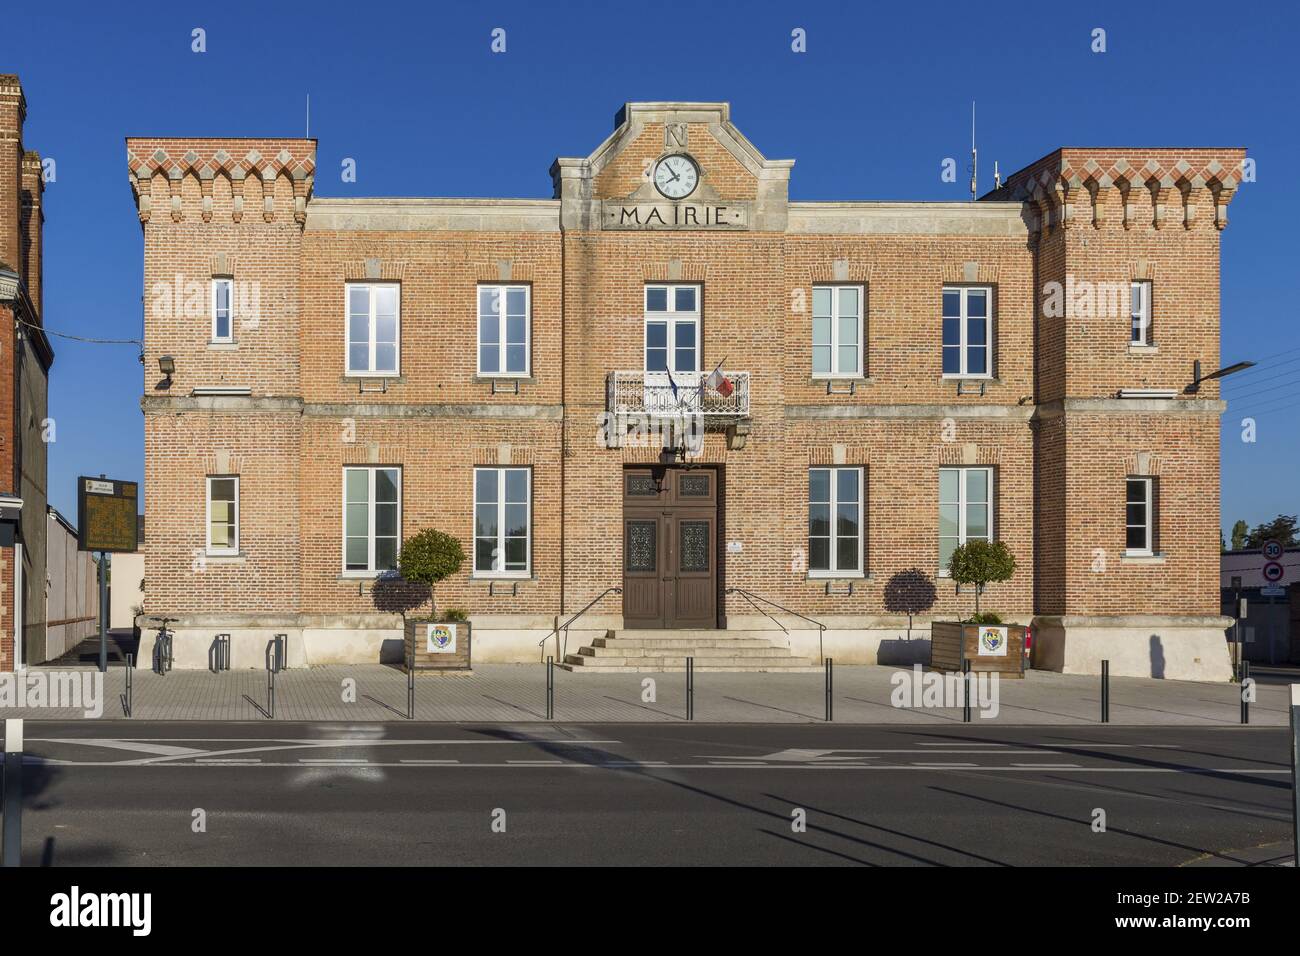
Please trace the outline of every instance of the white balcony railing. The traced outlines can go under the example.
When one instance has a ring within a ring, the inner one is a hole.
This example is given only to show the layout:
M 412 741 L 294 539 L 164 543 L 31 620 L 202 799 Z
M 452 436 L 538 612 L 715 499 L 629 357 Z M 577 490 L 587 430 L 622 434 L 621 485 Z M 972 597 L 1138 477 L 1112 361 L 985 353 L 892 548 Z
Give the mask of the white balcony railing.
M 699 414 L 709 421 L 739 420 L 750 416 L 750 373 L 746 371 L 722 371 L 727 383 L 717 387 L 706 384 L 709 372 L 672 372 L 652 372 L 627 370 L 610 372 L 607 383 L 607 409 L 617 416 L 642 415 L 665 418 Z

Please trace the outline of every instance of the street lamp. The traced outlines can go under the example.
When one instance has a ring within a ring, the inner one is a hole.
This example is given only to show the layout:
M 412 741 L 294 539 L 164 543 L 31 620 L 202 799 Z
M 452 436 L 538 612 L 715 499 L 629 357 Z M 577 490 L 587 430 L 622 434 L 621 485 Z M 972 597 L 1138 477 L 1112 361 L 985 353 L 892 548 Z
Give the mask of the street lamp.
M 1252 361 L 1242 361 L 1218 370 L 1202 377 L 1200 359 L 1193 362 L 1193 381 L 1185 388 L 1185 392 L 1189 394 L 1197 393 L 1202 382 L 1219 379 L 1254 366 L 1256 363 Z

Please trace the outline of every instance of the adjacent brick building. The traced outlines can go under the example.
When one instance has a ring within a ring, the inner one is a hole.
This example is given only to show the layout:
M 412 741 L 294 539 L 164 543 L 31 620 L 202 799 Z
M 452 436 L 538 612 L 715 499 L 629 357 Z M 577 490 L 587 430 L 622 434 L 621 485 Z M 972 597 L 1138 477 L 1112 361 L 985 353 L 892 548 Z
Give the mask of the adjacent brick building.
M 42 327 L 42 212 L 43 170 L 39 154 L 24 149 L 23 134 L 27 105 L 18 76 L 0 73 L 0 671 L 10 671 L 47 660 L 46 632 L 47 384 L 53 353 Z
M 942 566 L 958 542 L 986 536 L 1006 541 L 1019 563 L 1011 581 L 989 587 L 982 605 L 1036 627 L 1039 666 L 1087 672 L 1109 657 L 1114 672 L 1226 679 L 1229 664 L 1218 603 L 1218 394 L 1213 380 L 1189 392 L 1194 363 L 1219 368 L 1218 243 L 1245 152 L 1239 149 L 1061 149 L 1030 165 L 977 203 L 789 201 L 792 161 L 766 160 L 731 122 L 727 104 L 628 103 L 611 136 L 587 157 L 555 160 L 553 199 L 350 199 L 314 197 L 314 140 L 128 138 L 129 173 L 145 235 L 146 612 L 175 619 L 177 665 L 203 665 L 215 634 L 230 633 L 238 665 L 260 666 L 264 641 L 287 633 L 292 663 L 396 658 L 400 622 L 380 577 L 405 536 L 432 526 L 460 537 L 471 560 L 437 590 L 438 605 L 470 612 L 476 660 L 538 660 L 547 634 L 596 598 L 574 635 L 621 627 L 747 630 L 786 624 L 793 649 L 846 662 L 924 660 L 928 622 L 969 612 L 974 595 L 956 593 Z

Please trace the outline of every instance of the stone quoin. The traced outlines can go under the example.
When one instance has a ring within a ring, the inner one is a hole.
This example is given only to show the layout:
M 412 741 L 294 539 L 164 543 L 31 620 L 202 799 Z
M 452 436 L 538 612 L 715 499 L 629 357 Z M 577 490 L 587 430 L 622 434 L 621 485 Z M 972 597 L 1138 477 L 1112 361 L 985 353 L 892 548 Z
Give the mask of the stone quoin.
M 403 538 L 431 526 L 461 538 L 467 564 L 435 590 L 439 609 L 464 608 L 473 624 L 475 661 L 539 661 L 552 628 L 590 604 L 568 642 L 582 645 L 608 630 L 766 631 L 801 656 L 853 663 L 926 661 L 929 623 L 969 614 L 975 596 L 957 592 L 943 565 L 956 545 L 979 537 L 1005 541 L 1018 562 L 1012 579 L 988 587 L 980 606 L 1034 629 L 1036 667 L 1165 677 L 1228 680 L 1230 667 L 1218 597 L 1219 397 L 1215 380 L 1188 392 L 1194 363 L 1219 368 L 1219 241 L 1246 151 L 1235 148 L 1061 148 L 1030 164 L 976 202 L 801 202 L 788 199 L 794 161 L 766 159 L 731 121 L 728 103 L 627 103 L 594 153 L 554 161 L 548 199 L 317 197 L 314 139 L 128 138 L 128 172 L 144 234 L 146 614 L 175 619 L 175 666 L 204 666 L 215 635 L 230 633 L 235 666 L 261 667 L 270 636 L 287 633 L 290 665 L 400 658 L 400 592 L 386 576 Z M 196 319 L 174 292 L 198 281 L 208 308 Z M 820 630 L 765 600 L 825 624 Z M 702 424 L 703 442 L 678 442 Z

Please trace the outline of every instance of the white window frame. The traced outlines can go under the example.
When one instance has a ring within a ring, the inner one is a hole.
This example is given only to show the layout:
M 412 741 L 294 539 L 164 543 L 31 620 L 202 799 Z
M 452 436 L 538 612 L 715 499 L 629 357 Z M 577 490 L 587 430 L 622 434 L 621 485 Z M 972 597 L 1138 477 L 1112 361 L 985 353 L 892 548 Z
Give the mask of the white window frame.
M 835 379 L 855 379 L 864 377 L 866 289 L 863 285 L 848 283 L 832 284 L 825 283 L 814 285 L 812 302 L 815 303 L 817 292 L 824 289 L 831 293 L 831 340 L 829 344 L 831 349 L 831 372 L 819 372 L 815 370 L 815 361 L 812 376 L 816 380 Z M 857 341 L 855 367 L 852 371 L 837 370 L 841 346 L 839 315 L 840 298 L 839 291 L 847 288 L 856 289 L 858 293 Z M 814 331 L 810 330 L 812 349 L 817 347 Z M 814 304 L 811 312 L 814 323 L 817 317 Z
M 528 466 L 511 466 L 499 465 L 474 467 L 473 474 L 471 522 L 472 574 L 474 578 L 512 579 L 529 579 L 532 573 L 533 515 L 533 469 Z M 499 492 L 497 502 L 497 553 L 505 560 L 506 523 L 505 518 L 506 499 L 505 486 L 505 473 L 512 471 L 521 471 L 525 473 L 527 485 L 526 498 L 526 560 L 524 569 L 479 569 L 477 562 L 478 553 L 477 514 L 479 502 L 477 494 L 478 474 L 484 471 L 493 471 L 498 473 L 497 485 Z
M 1155 487 L 1152 478 L 1143 476 L 1131 476 L 1126 476 L 1125 485 L 1125 556 L 1140 557 L 1150 557 L 1155 555 Z M 1146 519 L 1144 525 L 1133 525 L 1128 522 L 1129 483 L 1141 483 L 1144 487 L 1144 502 Z M 1128 547 L 1128 529 L 1132 527 L 1144 527 L 1145 546 L 1138 548 Z
M 866 508 L 866 469 L 860 466 L 817 466 L 808 468 L 809 483 L 813 472 L 826 471 L 830 473 L 829 491 L 830 524 L 829 569 L 812 569 L 811 564 L 811 534 L 805 534 L 805 544 L 808 548 L 808 577 L 813 578 L 859 578 L 865 576 Z M 858 481 L 858 545 L 856 567 L 840 569 L 837 543 L 839 536 L 836 532 L 837 511 L 839 506 L 837 473 L 843 471 L 856 472 Z M 809 509 L 813 503 L 809 497 L 806 503 Z
M 395 378 L 400 376 L 401 362 L 402 289 L 400 283 L 390 282 L 346 282 L 344 290 L 343 344 L 346 376 L 372 378 Z M 376 320 L 375 289 L 381 287 L 394 288 L 396 297 L 395 342 L 395 366 L 393 370 L 376 370 L 374 366 L 376 353 Z M 362 370 L 352 369 L 349 332 L 351 291 L 355 288 L 366 288 L 368 292 L 368 352 L 369 368 Z
M 392 465 L 347 465 L 342 468 L 340 527 L 342 576 L 350 578 L 373 578 L 385 573 L 390 569 L 377 569 L 375 559 L 376 533 L 376 503 L 375 484 L 376 472 L 391 471 L 396 474 L 397 505 L 396 528 L 396 553 L 400 553 L 403 540 L 403 475 L 401 467 Z M 368 510 L 367 525 L 367 569 L 348 569 L 347 564 L 347 479 L 349 471 L 364 471 L 368 473 L 367 503 Z
M 211 284 L 210 296 L 211 318 L 211 341 L 215 343 L 230 343 L 234 341 L 234 288 L 233 277 L 213 277 Z M 223 336 L 218 333 L 218 314 L 217 297 L 218 289 L 223 286 L 227 289 L 227 311 L 228 333 Z
M 702 285 L 694 283 L 655 283 L 646 283 L 643 289 L 643 370 L 650 374 L 666 374 L 661 371 L 650 372 L 648 365 L 648 327 L 651 322 L 663 322 L 667 324 L 666 363 L 668 372 L 675 375 L 679 373 L 687 374 L 700 373 L 703 367 L 702 318 Z M 680 323 L 694 324 L 695 334 L 695 370 L 676 369 L 676 326 Z M 648 307 L 649 290 L 653 289 L 667 289 L 667 311 L 651 312 Z M 676 289 L 689 288 L 695 290 L 695 309 L 678 311 L 676 307 Z
M 475 294 L 476 326 L 476 367 L 478 376 L 486 378 L 525 378 L 531 375 L 531 284 L 521 283 L 481 283 L 476 286 Z M 524 367 L 522 371 L 505 371 L 507 347 L 507 317 L 505 312 L 508 290 L 512 289 L 522 289 L 525 295 L 524 334 Z M 484 315 L 479 305 L 483 289 L 499 290 L 498 337 L 497 344 L 500 370 L 487 370 L 482 367 L 483 325 Z
M 958 472 L 958 502 L 944 502 L 941 490 L 937 502 L 940 509 L 945 504 L 958 504 L 958 523 L 957 546 L 965 545 L 969 540 L 981 540 L 996 541 L 995 512 L 996 489 L 995 484 L 996 477 L 995 470 L 989 466 L 953 466 L 939 468 L 940 475 L 946 471 Z M 987 536 L 968 536 L 968 506 L 973 503 L 986 505 L 988 531 Z M 986 497 L 983 501 L 971 502 L 968 496 L 966 476 L 971 471 L 983 471 L 986 475 Z M 939 576 L 948 577 L 952 574 L 947 567 L 941 566 L 939 570 Z M 936 542 L 941 544 L 943 534 L 936 533 Z M 940 513 L 937 509 L 936 521 Z M 938 486 L 942 487 L 941 477 Z
M 941 290 L 940 307 L 940 365 L 942 377 L 949 379 L 993 379 L 994 361 L 993 321 L 994 307 L 994 294 L 992 286 L 972 285 L 944 285 Z M 981 347 L 985 349 L 986 369 L 983 373 L 969 373 L 969 351 L 972 347 L 968 340 L 968 298 L 971 291 L 983 291 L 986 297 L 985 334 L 985 344 Z M 943 295 L 951 292 L 960 293 L 959 325 L 960 333 L 959 350 L 961 368 L 958 372 L 943 372 L 943 357 L 946 346 L 943 340 L 942 326 L 944 318 L 943 311 Z
M 233 556 L 239 554 L 239 540 L 240 536 L 239 517 L 240 480 L 238 475 L 210 475 L 206 477 L 205 526 L 205 553 L 211 556 Z M 233 517 L 234 539 L 233 546 L 221 547 L 214 547 L 212 541 L 212 511 L 213 497 L 212 490 L 214 481 L 234 481 Z
M 1151 324 L 1152 320 L 1152 283 L 1148 280 L 1132 280 L 1130 290 L 1130 346 L 1152 346 Z M 1140 289 L 1140 298 L 1138 311 L 1134 312 L 1132 308 L 1132 295 L 1134 289 Z M 1135 338 L 1133 333 L 1140 329 L 1140 335 Z

